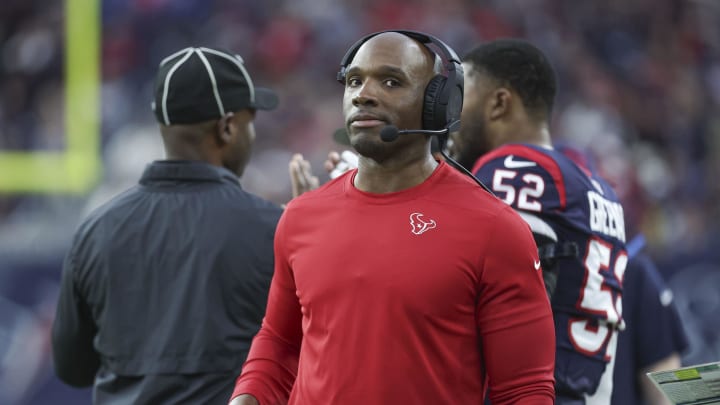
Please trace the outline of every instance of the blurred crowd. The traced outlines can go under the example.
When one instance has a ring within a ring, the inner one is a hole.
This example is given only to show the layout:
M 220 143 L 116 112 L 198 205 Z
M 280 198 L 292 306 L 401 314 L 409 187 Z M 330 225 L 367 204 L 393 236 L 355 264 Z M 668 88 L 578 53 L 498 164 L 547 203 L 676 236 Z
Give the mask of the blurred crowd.
M 302 152 L 319 171 L 329 149 L 338 149 L 331 132 L 343 125 L 340 104 L 343 88 L 334 80 L 342 55 L 354 41 L 369 32 L 391 28 L 416 29 L 436 35 L 462 54 L 480 41 L 502 37 L 524 37 L 545 50 L 559 73 L 560 92 L 554 112 L 552 133 L 556 141 L 584 150 L 614 185 L 624 201 L 629 236 L 643 232 L 651 253 L 676 292 L 681 312 L 685 313 L 693 348 L 686 361 L 719 360 L 720 356 L 720 269 L 720 183 L 716 181 L 720 170 L 720 0 L 443 0 L 102 0 L 101 91 L 103 182 L 83 196 L 0 195 L 0 330 L 23 327 L 41 329 L 51 320 L 61 259 L 79 217 L 117 192 L 135 183 L 146 162 L 164 156 L 150 107 L 154 73 L 161 59 L 186 45 L 224 47 L 243 56 L 258 85 L 275 88 L 280 96 L 280 109 L 257 117 L 256 128 L 258 136 L 253 157 L 243 179 L 243 187 L 281 204 L 291 197 L 286 165 L 292 153 Z M 4 151 L 60 150 L 64 147 L 63 118 L 64 1 L 4 0 L 0 12 L 0 160 Z M 45 349 L 46 342 L 16 342 L 13 334 L 0 334 L 0 392 L 16 392 L 15 400 L 33 398 L 30 383 L 50 374 L 42 358 L 29 365 L 36 368 L 9 380 L 7 371 L 24 344 Z

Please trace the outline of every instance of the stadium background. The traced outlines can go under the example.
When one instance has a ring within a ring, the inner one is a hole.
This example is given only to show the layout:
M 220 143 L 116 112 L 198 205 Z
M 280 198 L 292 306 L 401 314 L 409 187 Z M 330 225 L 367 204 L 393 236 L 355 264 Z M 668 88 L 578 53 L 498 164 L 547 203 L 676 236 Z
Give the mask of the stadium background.
M 560 88 L 552 128 L 556 140 L 587 151 L 624 198 L 630 234 L 640 230 L 647 236 L 649 249 L 672 288 L 693 347 L 683 358 L 686 363 L 720 360 L 720 92 L 720 0 L 491 0 L 486 1 L 374 0 L 66 0 L 55 2 L 35 0 L 3 0 L 0 10 L 0 403 L 8 404 L 89 403 L 89 390 L 75 390 L 62 386 L 52 375 L 48 337 L 56 299 L 62 259 L 78 221 L 91 209 L 136 181 L 146 162 L 164 156 L 150 106 L 153 74 L 161 58 L 174 51 L 193 44 L 231 48 L 244 57 L 257 84 L 275 88 L 282 101 L 278 111 L 257 114 L 257 146 L 243 181 L 244 187 L 279 203 L 289 200 L 288 160 L 292 152 L 302 152 L 318 170 L 328 150 L 335 147 L 330 134 L 342 124 L 340 104 L 342 89 L 334 80 L 341 56 L 353 41 L 369 32 L 390 28 L 418 29 L 437 35 L 462 54 L 480 41 L 513 35 L 528 38 L 547 52 L 559 72 Z

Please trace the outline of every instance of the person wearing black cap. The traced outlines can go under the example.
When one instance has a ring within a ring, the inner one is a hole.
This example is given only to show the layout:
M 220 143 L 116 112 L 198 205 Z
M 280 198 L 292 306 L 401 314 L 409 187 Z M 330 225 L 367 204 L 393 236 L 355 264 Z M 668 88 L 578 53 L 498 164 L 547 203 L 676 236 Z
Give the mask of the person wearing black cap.
M 138 184 L 91 213 L 78 229 L 64 263 L 60 295 L 52 332 L 52 346 L 56 373 L 65 383 L 78 387 L 94 385 L 93 402 L 146 404 L 173 403 L 211 404 L 227 402 L 254 335 L 260 327 L 273 270 L 273 241 L 275 228 L 282 208 L 243 190 L 239 182 L 255 137 L 253 122 L 256 110 L 274 110 L 279 100 L 273 91 L 254 86 L 240 56 L 211 48 L 186 48 L 162 60 L 157 74 L 153 110 L 159 123 L 167 159 L 148 164 Z

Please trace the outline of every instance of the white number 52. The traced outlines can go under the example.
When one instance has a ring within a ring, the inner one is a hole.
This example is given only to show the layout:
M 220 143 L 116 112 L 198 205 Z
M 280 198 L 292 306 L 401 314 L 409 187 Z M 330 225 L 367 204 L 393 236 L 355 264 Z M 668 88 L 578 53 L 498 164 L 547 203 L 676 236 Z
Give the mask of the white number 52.
M 513 170 L 497 169 L 493 176 L 492 188 L 495 193 L 506 203 L 512 206 L 515 205 L 517 195 L 517 208 L 523 210 L 539 212 L 542 210 L 542 205 L 538 198 L 541 197 L 545 189 L 545 182 L 541 176 L 531 173 L 527 173 L 521 176 L 524 185 L 517 190 L 513 185 L 505 183 L 508 180 L 514 179 L 519 173 Z

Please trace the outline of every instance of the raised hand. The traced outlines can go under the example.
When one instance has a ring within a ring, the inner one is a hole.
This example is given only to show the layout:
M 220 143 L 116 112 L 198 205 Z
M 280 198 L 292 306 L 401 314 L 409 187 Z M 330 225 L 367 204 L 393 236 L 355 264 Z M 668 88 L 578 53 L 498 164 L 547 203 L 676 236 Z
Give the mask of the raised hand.
M 289 163 L 289 173 L 291 181 L 293 199 L 305 192 L 310 191 L 319 187 L 319 181 L 318 177 L 312 174 L 311 166 L 309 162 L 303 158 L 302 154 L 294 154 Z
M 346 150 L 341 153 L 332 150 L 328 155 L 328 159 L 325 162 L 324 166 L 331 179 L 338 177 L 347 171 L 354 169 L 358 167 L 358 156 L 354 153 L 348 150 Z
M 289 163 L 289 173 L 291 181 L 293 199 L 294 198 L 306 192 L 319 187 L 319 181 L 318 177 L 312 174 L 311 165 L 301 154 L 294 154 Z M 333 151 L 329 152 L 328 158 L 324 163 L 324 167 L 331 179 L 335 178 L 350 170 L 357 168 L 358 164 L 358 155 L 348 150 L 341 152 Z

